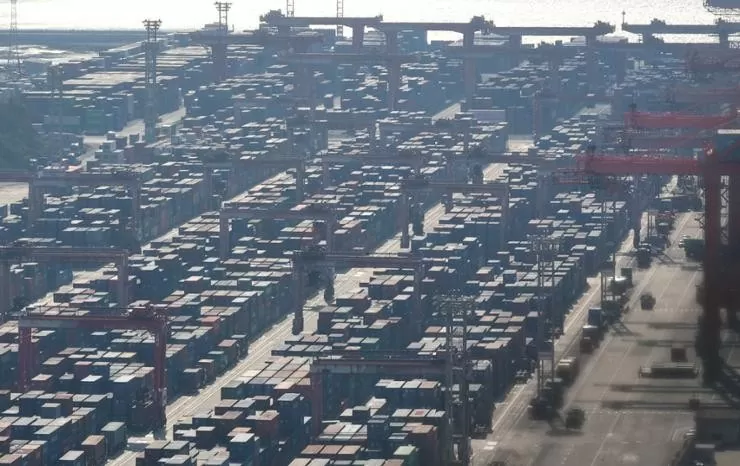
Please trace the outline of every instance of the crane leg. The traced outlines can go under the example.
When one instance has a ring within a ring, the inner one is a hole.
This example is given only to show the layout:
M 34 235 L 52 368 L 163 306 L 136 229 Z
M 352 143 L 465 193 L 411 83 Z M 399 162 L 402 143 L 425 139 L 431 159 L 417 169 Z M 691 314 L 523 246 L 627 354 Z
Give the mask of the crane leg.
M 401 231 L 401 248 L 405 249 L 410 246 L 409 227 L 410 207 L 410 203 L 407 192 L 402 192 L 399 208 L 399 227 Z
M 729 185 L 728 208 L 729 213 L 728 224 L 729 233 L 728 236 L 731 268 L 725 276 L 728 277 L 737 277 L 735 273 L 739 268 L 733 264 L 738 264 L 740 259 L 740 176 L 731 176 Z M 727 319 L 730 327 L 736 329 L 740 329 L 740 321 L 738 317 L 740 310 L 740 288 L 736 285 L 735 280 L 731 279 L 727 285 L 729 293 L 729 297 L 727 307 Z
M 292 328 L 293 335 L 297 335 L 303 332 L 304 327 L 303 308 L 303 298 L 304 276 L 305 270 L 299 266 L 295 266 L 293 279 L 294 281 L 294 314 Z
M 32 365 L 32 329 L 28 328 L 21 328 L 19 331 L 19 372 L 18 387 L 21 392 L 24 392 L 28 389 L 31 377 Z
M 714 174 L 706 174 L 705 179 L 705 258 L 704 266 L 705 284 L 704 312 L 701 322 L 698 348 L 703 361 L 703 376 L 705 384 L 713 384 L 719 377 L 722 368 L 720 354 L 721 328 L 720 305 L 720 296 L 722 292 L 721 251 L 721 177 Z

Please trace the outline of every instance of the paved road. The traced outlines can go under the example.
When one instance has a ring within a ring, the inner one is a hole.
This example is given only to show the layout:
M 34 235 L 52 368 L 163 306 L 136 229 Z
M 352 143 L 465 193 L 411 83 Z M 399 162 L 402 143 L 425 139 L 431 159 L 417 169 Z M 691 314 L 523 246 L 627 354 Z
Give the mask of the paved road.
M 502 460 L 507 466 L 520 465 L 552 466 L 625 465 L 660 465 L 673 456 L 683 439 L 683 434 L 694 425 L 686 400 L 693 394 L 699 395 L 705 403 L 712 402 L 713 394 L 699 387 L 699 380 L 676 380 L 642 379 L 637 376 L 640 367 L 654 362 L 669 361 L 670 346 L 686 346 L 693 361 L 693 341 L 698 308 L 695 302 L 695 285 L 700 273 L 695 264 L 686 263 L 682 252 L 676 246 L 681 235 L 697 236 L 701 233 L 692 213 L 679 217 L 672 241 L 674 246 L 668 250 L 665 258 L 646 271 L 635 271 L 636 286 L 632 293 L 629 312 L 624 316 L 621 325 L 617 324 L 584 366 L 576 383 L 568 392 L 566 407 L 578 406 L 586 410 L 587 420 L 582 434 L 570 435 L 550 428 L 546 423 L 531 421 L 527 414 L 527 403 L 534 393 L 533 381 L 515 390 L 494 416 L 494 431 L 487 439 L 474 441 L 473 465 L 486 466 Z M 598 286 L 578 303 L 568 320 L 566 333 L 558 343 L 558 355 L 574 344 L 588 308 L 598 304 Z M 655 295 L 658 303 L 654 311 L 642 311 L 639 307 L 639 294 L 647 290 Z M 631 264 L 632 258 L 621 257 L 623 265 Z

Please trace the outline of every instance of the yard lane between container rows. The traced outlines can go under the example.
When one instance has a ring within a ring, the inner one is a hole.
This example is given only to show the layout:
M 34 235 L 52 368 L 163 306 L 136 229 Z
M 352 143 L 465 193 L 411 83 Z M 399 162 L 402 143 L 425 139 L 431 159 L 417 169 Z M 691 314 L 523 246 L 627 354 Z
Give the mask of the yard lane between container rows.
M 529 465 L 544 466 L 614 464 L 665 464 L 679 447 L 685 434 L 692 425 L 692 416 L 688 408 L 688 399 L 693 393 L 701 397 L 703 403 L 712 402 L 712 392 L 700 388 L 698 379 L 684 380 L 647 379 L 638 377 L 639 368 L 653 363 L 668 361 L 671 345 L 689 348 L 689 360 L 694 360 L 693 349 L 694 326 L 698 310 L 695 300 L 695 285 L 700 278 L 699 267 L 687 263 L 677 245 L 682 235 L 697 236 L 701 233 L 693 214 L 684 214 L 677 220 L 677 227 L 672 236 L 672 246 L 662 258 L 658 256 L 650 269 L 635 273 L 636 285 L 629 302 L 630 310 L 611 330 L 598 349 L 591 355 L 574 385 L 567 393 L 565 411 L 570 406 L 579 406 L 587 412 L 586 423 L 581 434 L 569 434 L 551 431 L 546 423 L 528 420 L 527 403 L 535 391 L 531 382 L 508 402 L 505 413 L 497 412 L 493 434 L 485 441 L 475 441 L 474 465 L 489 465 L 495 461 L 506 461 L 506 465 Z M 575 314 L 566 336 L 559 341 L 564 349 L 575 345 L 584 316 Z M 649 290 L 658 300 L 654 311 L 642 311 L 639 307 L 639 294 Z M 598 304 L 598 289 L 581 303 L 577 313 Z
M 472 441 L 473 451 L 473 465 L 487 465 L 498 443 L 527 413 L 529 403 L 536 391 L 536 380 L 532 379 L 528 383 L 514 387 L 502 402 L 498 404 L 493 416 L 492 431 L 485 439 L 477 439 Z M 600 275 L 588 278 L 589 289 L 574 305 L 571 312 L 567 315 L 563 330 L 563 334 L 555 343 L 555 353 L 558 360 L 562 358 L 571 351 L 577 343 L 581 328 L 585 323 L 588 309 L 599 305 L 600 293 Z M 616 267 L 634 267 L 634 258 L 627 254 L 632 248 L 632 233 L 622 242 L 617 253 L 617 262 Z M 647 217 L 642 217 L 642 230 L 647 227 Z M 665 189 L 669 191 L 674 185 L 673 180 Z
M 270 356 L 273 349 L 291 336 L 291 327 L 292 317 L 287 317 L 272 328 L 250 345 L 249 356 L 219 378 L 212 384 L 203 389 L 198 395 L 182 397 L 167 407 L 168 421 L 166 431 L 167 438 L 172 438 L 174 424 L 181 418 L 190 416 L 213 409 L 219 403 L 221 388 L 242 376 L 244 372 L 259 366 Z M 337 276 L 335 284 L 336 295 L 348 294 L 359 287 L 360 283 L 367 280 L 372 274 L 372 269 L 351 269 Z M 322 297 L 318 293 L 308 300 L 305 307 L 309 311 L 304 314 L 306 333 L 316 330 L 317 312 L 311 309 L 317 309 L 325 304 Z M 430 230 L 438 224 L 445 211 L 440 203 L 428 210 L 425 216 L 425 231 Z M 382 254 L 398 253 L 400 249 L 400 233 L 377 248 L 375 252 Z M 135 465 L 135 452 L 126 452 L 109 463 L 114 466 Z M 487 180 L 498 178 L 504 171 L 506 164 L 493 164 L 486 167 L 484 173 Z

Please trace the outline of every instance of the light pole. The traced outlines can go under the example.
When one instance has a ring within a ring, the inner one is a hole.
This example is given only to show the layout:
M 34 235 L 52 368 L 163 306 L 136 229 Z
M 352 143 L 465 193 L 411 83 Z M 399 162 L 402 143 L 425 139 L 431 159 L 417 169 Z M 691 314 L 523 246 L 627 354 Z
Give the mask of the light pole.
M 475 302 L 473 297 L 463 295 L 460 291 L 455 290 L 447 294 L 435 296 L 435 308 L 445 317 L 446 325 L 445 337 L 446 341 L 445 402 L 445 408 L 448 418 L 448 424 L 446 444 L 446 464 L 463 466 L 467 466 L 470 461 L 470 417 L 468 385 L 470 369 L 467 347 L 467 322 L 469 318 L 470 311 L 474 309 Z M 459 398 L 460 420 L 461 424 L 457 430 L 454 424 L 456 404 L 453 395 L 455 382 L 459 383 L 460 391 Z
M 549 361 L 551 376 L 554 380 L 555 372 L 554 323 L 552 306 L 550 306 L 550 339 L 552 346 L 544 351 L 545 347 L 545 322 L 546 318 L 545 305 L 545 275 L 549 271 L 550 287 L 554 286 L 555 266 L 555 259 L 559 250 L 559 239 L 545 235 L 537 235 L 530 238 L 537 262 L 538 293 L 537 300 L 537 313 L 538 317 L 536 342 L 537 350 L 537 398 L 542 399 L 546 377 L 545 360 Z

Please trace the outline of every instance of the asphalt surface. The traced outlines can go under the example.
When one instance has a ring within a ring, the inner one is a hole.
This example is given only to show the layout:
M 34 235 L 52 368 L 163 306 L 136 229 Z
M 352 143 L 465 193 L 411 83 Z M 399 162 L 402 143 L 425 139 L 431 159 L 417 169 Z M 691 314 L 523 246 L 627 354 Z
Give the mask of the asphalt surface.
M 651 268 L 644 271 L 635 268 L 635 286 L 631 293 L 630 309 L 610 331 L 597 350 L 582 362 L 581 374 L 568 392 L 564 412 L 573 405 L 586 410 L 586 423 L 580 433 L 566 433 L 559 422 L 549 423 L 529 419 L 527 405 L 537 389 L 534 380 L 513 390 L 495 412 L 493 432 L 485 439 L 473 441 L 474 454 L 472 464 L 476 466 L 503 465 L 532 466 L 659 465 L 666 464 L 680 447 L 685 433 L 693 427 L 693 417 L 688 408 L 688 400 L 692 395 L 699 396 L 703 404 L 721 404 L 722 400 L 711 391 L 701 388 L 699 379 L 682 380 L 639 378 L 639 367 L 670 360 L 670 347 L 675 346 L 688 348 L 690 362 L 696 360 L 693 347 L 699 310 L 695 300 L 695 286 L 700 279 L 700 270 L 697 264 L 686 261 L 678 245 L 681 235 L 698 236 L 702 233 L 692 213 L 678 217 L 672 237 L 672 246 L 663 257 L 656 258 Z M 589 307 L 598 306 L 599 292 L 598 279 L 593 279 L 591 290 L 577 303 L 567 321 L 564 336 L 559 339 L 556 349 L 558 357 L 577 349 L 577 339 Z M 639 305 L 639 294 L 650 291 L 658 300 L 654 311 L 642 311 Z M 631 238 L 622 245 L 618 259 L 619 266 L 634 266 L 632 257 L 626 253 L 631 249 Z

